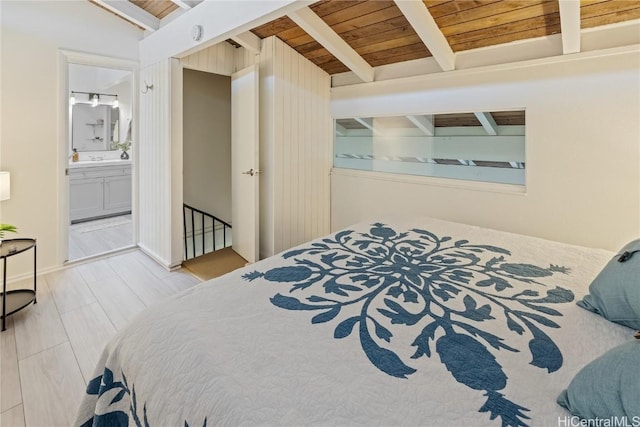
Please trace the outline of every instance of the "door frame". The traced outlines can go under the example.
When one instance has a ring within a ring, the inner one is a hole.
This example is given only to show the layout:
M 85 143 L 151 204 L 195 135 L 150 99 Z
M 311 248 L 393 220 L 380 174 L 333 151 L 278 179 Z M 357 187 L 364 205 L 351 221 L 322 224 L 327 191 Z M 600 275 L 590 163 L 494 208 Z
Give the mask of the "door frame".
M 224 75 L 229 77 L 238 71 L 235 65 L 233 73 L 226 73 L 221 70 L 212 71 L 206 67 L 198 67 L 172 57 L 171 64 L 171 143 L 173 169 L 171 182 L 173 195 L 180 200 L 180 204 L 174 202 L 171 208 L 172 214 L 172 255 L 172 266 L 179 266 L 184 258 L 184 241 L 182 220 L 175 220 L 178 210 L 182 213 L 184 200 L 183 195 L 183 177 L 182 173 L 184 145 L 183 140 L 183 93 L 184 83 L 183 79 L 184 69 L 188 69 L 213 74 Z M 255 55 L 254 65 L 259 74 L 259 56 Z M 257 106 L 258 122 L 259 127 L 259 102 Z M 259 223 L 259 216 L 256 221 Z M 233 104 L 233 95 L 231 100 Z M 232 191 L 232 200 L 234 195 Z
M 138 82 L 139 70 L 137 62 L 123 59 L 69 50 L 60 49 L 58 56 L 58 73 L 60 77 L 58 89 L 59 130 L 58 135 L 58 199 L 60 203 L 59 207 L 58 252 L 58 265 L 63 265 L 74 262 L 68 260 L 69 246 L 68 234 L 69 230 L 69 178 L 67 174 L 68 164 L 69 141 L 71 136 L 71 119 L 69 99 L 69 64 L 75 64 L 124 70 L 132 73 L 132 139 L 138 142 L 138 122 L 139 114 L 138 91 Z M 134 242 L 138 242 L 138 149 L 137 144 L 132 144 L 132 214 Z

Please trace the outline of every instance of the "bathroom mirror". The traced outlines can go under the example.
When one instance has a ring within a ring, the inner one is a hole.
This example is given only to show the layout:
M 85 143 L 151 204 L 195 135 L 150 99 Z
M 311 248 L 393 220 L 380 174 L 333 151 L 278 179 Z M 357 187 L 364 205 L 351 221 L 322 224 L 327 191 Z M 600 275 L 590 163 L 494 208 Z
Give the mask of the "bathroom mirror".
M 102 151 L 118 149 L 114 146 L 120 139 L 119 108 L 115 108 L 109 105 L 101 105 L 93 106 L 89 104 L 81 104 L 79 103 L 72 106 L 72 148 L 79 152 L 84 151 Z

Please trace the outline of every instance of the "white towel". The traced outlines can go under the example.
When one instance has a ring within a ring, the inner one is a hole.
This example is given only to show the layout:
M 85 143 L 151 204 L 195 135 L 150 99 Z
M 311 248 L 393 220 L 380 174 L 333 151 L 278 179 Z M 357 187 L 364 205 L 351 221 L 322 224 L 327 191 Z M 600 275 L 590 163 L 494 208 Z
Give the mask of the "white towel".
M 116 143 L 120 142 L 119 141 L 119 120 L 116 120 L 114 123 L 112 134 L 112 141 Z

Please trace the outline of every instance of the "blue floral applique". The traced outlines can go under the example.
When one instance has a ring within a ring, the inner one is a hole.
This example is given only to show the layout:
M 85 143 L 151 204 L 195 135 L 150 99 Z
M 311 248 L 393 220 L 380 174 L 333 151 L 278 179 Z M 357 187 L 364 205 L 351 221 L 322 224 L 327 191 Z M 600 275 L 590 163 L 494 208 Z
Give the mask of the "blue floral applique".
M 97 400 L 107 399 L 109 411 L 95 415 L 80 426 L 83 427 L 129 427 L 129 413 L 137 427 L 150 427 L 147 415 L 147 408 L 145 403 L 142 409 L 142 419 L 140 419 L 139 410 L 135 389 L 135 385 L 129 388 L 126 377 L 122 371 L 122 381 L 115 381 L 113 371 L 106 366 L 102 374 L 91 380 L 87 386 L 86 394 L 91 395 L 95 395 Z M 205 418 L 202 427 L 207 427 L 207 419 Z M 131 401 L 127 406 L 125 396 Z M 190 427 L 186 420 L 183 427 Z
M 494 354 L 498 351 L 520 352 L 500 337 L 482 328 L 483 322 L 505 322 L 508 330 L 520 336 L 527 335 L 532 365 L 553 373 L 563 365 L 563 358 L 559 349 L 543 329 L 560 327 L 550 318 L 563 316 L 551 305 L 570 302 L 575 298 L 571 291 L 560 287 L 549 288 L 537 280 L 558 273 L 569 274 L 568 268 L 552 265 L 546 268 L 535 265 L 509 262 L 510 251 L 496 246 L 473 244 L 466 240 L 453 241 L 449 236 L 440 237 L 426 230 L 415 229 L 405 232 L 397 232 L 384 224 L 375 223 L 366 234 L 348 230 L 301 248 L 284 253 L 283 258 L 293 260 L 293 265 L 274 268 L 264 272 L 253 271 L 242 276 L 249 281 L 260 279 L 289 284 L 288 292 L 278 293 L 270 299 L 273 304 L 284 309 L 318 312 L 310 319 L 313 324 L 328 322 L 339 318 L 340 312 L 350 312 L 340 319 L 334 330 L 334 338 L 342 339 L 357 331 L 363 351 L 372 364 L 389 375 L 403 379 L 416 372 L 409 360 L 403 360 L 391 346 L 395 328 L 408 327 L 416 330 L 411 359 L 430 358 L 434 350 L 455 380 L 474 390 L 484 391 L 487 399 L 479 411 L 489 413 L 492 420 L 500 416 L 503 426 L 526 426 L 526 408 L 507 399 L 500 391 L 505 388 L 508 378 Z M 305 258 L 296 258 L 300 255 L 312 255 Z

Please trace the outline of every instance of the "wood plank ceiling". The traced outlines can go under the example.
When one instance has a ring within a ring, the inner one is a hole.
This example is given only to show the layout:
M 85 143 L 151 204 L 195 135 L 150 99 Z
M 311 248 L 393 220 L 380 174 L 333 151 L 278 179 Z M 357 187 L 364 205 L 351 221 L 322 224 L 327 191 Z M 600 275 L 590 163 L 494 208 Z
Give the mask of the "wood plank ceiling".
M 561 33 L 560 5 L 558 0 L 422 0 L 452 51 L 457 52 Z M 310 9 L 372 67 L 433 56 L 393 0 L 323 0 L 311 5 Z M 261 39 L 275 35 L 302 55 L 330 74 L 350 71 L 347 67 L 290 18 L 285 16 L 250 30 Z M 584 29 L 631 20 L 640 19 L 640 0 L 580 0 L 580 28 Z M 197 5 L 197 1 L 177 0 L 129 0 L 134 4 L 156 18 L 161 19 L 189 3 Z
M 177 4 L 169 0 L 130 0 L 130 2 L 154 16 L 159 19 L 162 19 L 179 8 Z
M 461 51 L 560 33 L 559 5 L 557 0 L 423 0 L 426 6 L 454 52 Z M 309 7 L 373 67 L 383 65 L 432 56 L 393 1 L 324 0 Z M 276 36 L 330 74 L 348 71 L 346 67 L 286 16 L 251 30 L 261 38 Z M 582 29 L 640 18 L 640 2 L 619 0 L 582 0 L 580 8 Z
M 482 126 L 477 117 L 474 113 L 451 113 L 447 114 L 438 114 L 433 116 L 433 123 L 436 128 L 443 127 L 477 127 Z M 516 111 L 509 111 L 491 112 L 490 114 L 498 126 L 512 126 L 516 125 L 525 126 L 525 110 L 518 110 Z M 387 127 L 394 128 L 415 128 L 415 125 L 404 117 L 399 116 L 397 117 L 391 117 L 377 118 L 384 120 Z M 350 118 L 346 119 L 337 119 L 336 122 L 347 130 L 352 129 L 367 129 L 363 124 L 355 119 Z M 400 122 L 399 119 L 404 119 L 404 122 Z M 396 120 L 393 124 L 391 120 Z

